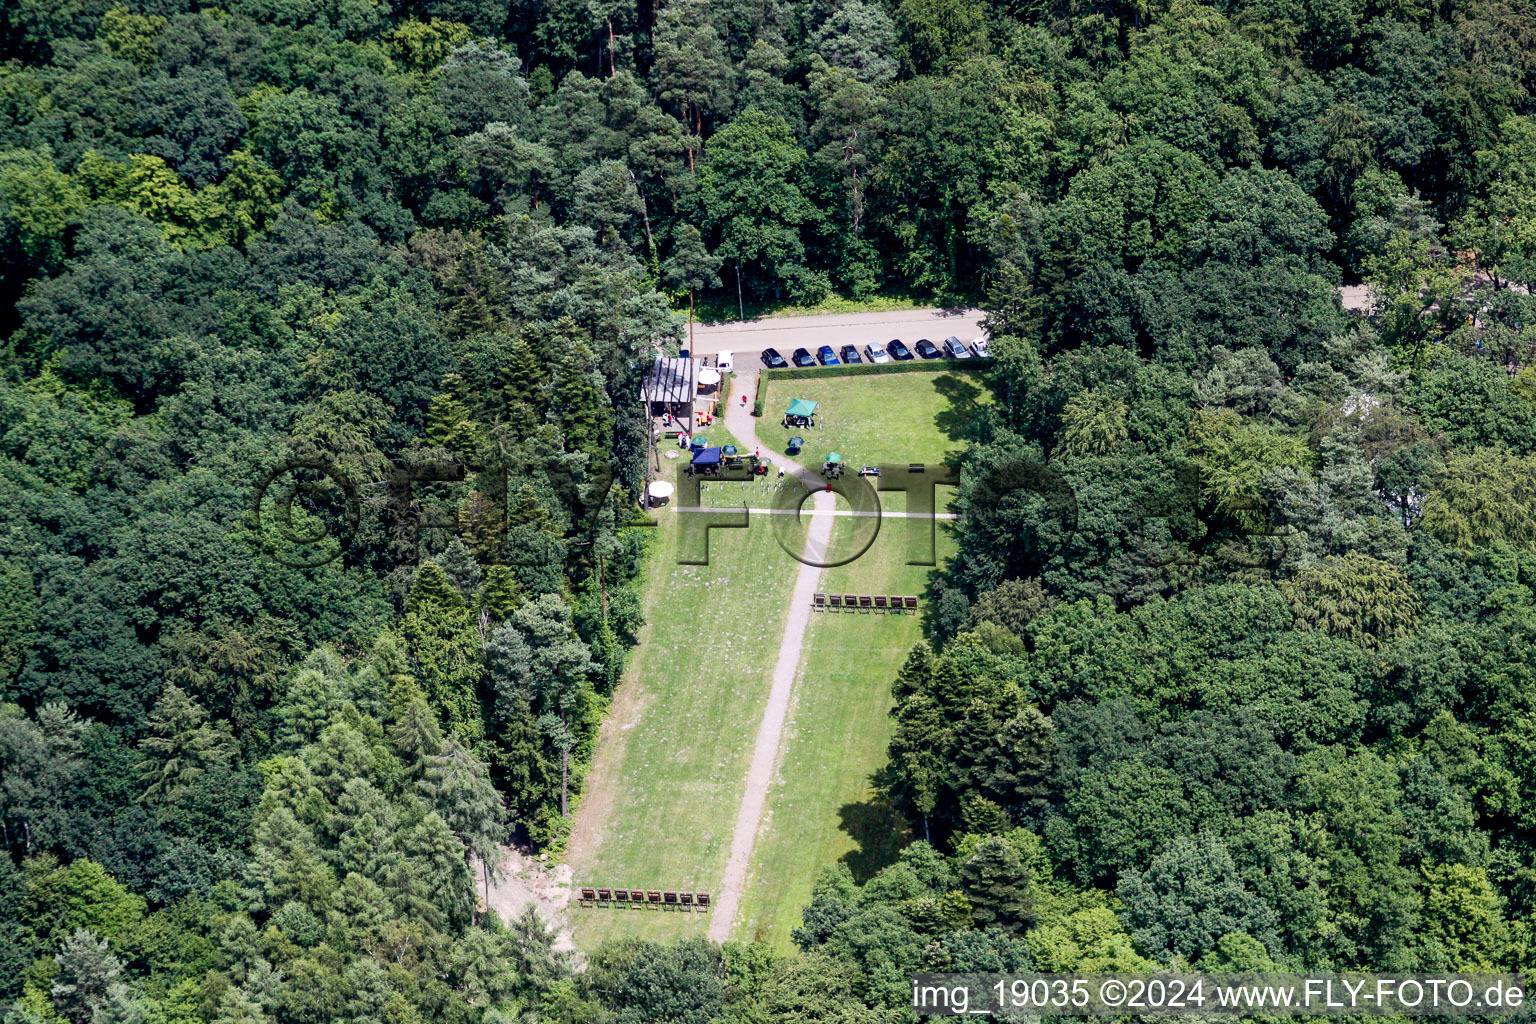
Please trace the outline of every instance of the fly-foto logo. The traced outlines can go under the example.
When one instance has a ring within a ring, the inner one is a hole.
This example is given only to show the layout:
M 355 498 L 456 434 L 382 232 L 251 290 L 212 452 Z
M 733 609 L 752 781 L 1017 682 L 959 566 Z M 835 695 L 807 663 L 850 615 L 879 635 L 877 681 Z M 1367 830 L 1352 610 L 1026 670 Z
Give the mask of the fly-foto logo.
M 481 530 L 505 532 L 513 514 L 508 497 L 509 470 L 501 466 L 474 466 L 451 460 L 422 460 L 389 465 L 382 475 L 360 484 L 332 459 L 296 458 L 285 461 L 267 473 L 253 488 L 250 507 L 255 533 L 264 552 L 279 563 L 297 568 L 317 568 L 341 558 L 355 543 L 366 512 L 382 532 L 410 551 L 424 531 L 460 532 L 464 524 L 456 515 L 443 513 L 440 502 L 422 501 L 424 487 L 466 484 L 498 521 L 478 523 Z M 572 523 L 566 542 L 578 546 L 592 543 L 618 479 L 617 462 L 593 467 L 561 456 L 534 467 L 520 466 L 520 479 L 529 480 L 536 473 L 542 489 L 552 492 Z M 622 523 L 626 526 L 655 526 L 654 520 L 642 518 Z
M 879 464 L 869 476 L 796 470 L 770 485 L 748 467 L 726 468 L 705 477 L 680 466 L 675 485 L 680 564 L 709 565 L 711 530 L 748 528 L 763 519 L 789 557 L 820 568 L 847 565 L 866 553 L 889 520 L 901 523 L 906 565 L 936 565 L 936 526 L 942 520 L 967 516 L 973 541 L 1005 555 L 1008 564 L 1038 572 L 1056 559 L 1093 559 L 1095 545 L 1080 533 L 1079 497 L 1065 475 L 1041 460 L 1021 454 L 966 473 L 956 513 L 939 509 L 938 486 L 961 486 L 963 477 L 951 464 Z M 466 525 L 459 517 L 439 511 L 445 503 L 421 500 L 422 487 L 466 484 L 500 523 L 478 524 L 492 531 L 514 524 L 508 469 L 429 460 L 392 465 L 379 477 L 361 486 L 333 460 L 291 459 L 264 475 L 252 493 L 251 511 L 263 550 L 278 562 L 297 568 L 316 568 L 338 559 L 354 544 L 365 516 L 408 551 L 423 530 L 462 532 Z M 1195 563 L 1206 557 L 1235 568 L 1273 568 L 1284 556 L 1293 533 L 1276 525 L 1270 502 L 1255 496 L 1213 499 L 1197 465 L 1175 466 L 1170 479 L 1151 482 L 1129 512 L 1136 521 L 1114 525 L 1122 533 L 1159 523 L 1157 541 L 1135 555 L 1150 570 Z M 591 546 L 602 527 L 655 527 L 657 521 L 625 501 L 618 462 L 595 466 L 562 454 L 533 467 L 519 466 L 516 479 L 524 485 L 536 476 L 542 493 L 552 494 L 565 512 L 564 542 L 569 546 Z M 816 514 L 844 517 L 852 526 L 830 532 L 821 545 L 806 543 Z M 727 493 L 728 504 L 705 502 L 706 488 L 740 482 L 741 493 Z M 882 508 L 881 493 L 903 492 L 906 510 L 894 513 Z M 806 508 L 827 491 L 841 499 L 846 508 Z

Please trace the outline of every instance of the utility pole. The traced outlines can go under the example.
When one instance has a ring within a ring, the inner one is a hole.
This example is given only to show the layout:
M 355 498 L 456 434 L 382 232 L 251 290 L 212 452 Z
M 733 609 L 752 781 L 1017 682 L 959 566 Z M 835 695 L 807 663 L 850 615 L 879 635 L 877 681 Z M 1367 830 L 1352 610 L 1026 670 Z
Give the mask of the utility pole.
M 741 320 L 745 321 L 744 310 L 744 306 L 742 298 L 741 275 L 741 268 L 738 260 L 737 271 L 738 296 L 739 314 Z

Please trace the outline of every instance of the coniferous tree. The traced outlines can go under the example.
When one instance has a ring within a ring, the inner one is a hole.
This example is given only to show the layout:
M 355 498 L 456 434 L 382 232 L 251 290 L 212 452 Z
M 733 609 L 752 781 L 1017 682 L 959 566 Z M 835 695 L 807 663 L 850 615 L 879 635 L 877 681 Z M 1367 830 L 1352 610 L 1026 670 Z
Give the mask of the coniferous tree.
M 979 926 L 994 926 L 1014 931 L 1021 931 L 1034 921 L 1033 903 L 1030 894 L 1030 873 L 1008 842 L 993 836 L 982 841 L 960 865 L 960 879 L 972 906 L 972 915 Z
M 228 733 L 209 724 L 206 711 L 175 684 L 168 684 L 150 719 L 150 733 L 140 744 L 146 756 L 140 768 L 144 781 L 143 801 L 174 806 L 207 771 L 228 767 L 235 753 L 235 743 Z
M 86 929 L 77 929 L 63 944 L 57 956 L 58 972 L 51 989 L 52 1004 L 62 1016 L 74 1024 L 88 1024 L 113 1001 L 114 990 L 120 987 L 124 965 L 111 951 L 107 942 Z

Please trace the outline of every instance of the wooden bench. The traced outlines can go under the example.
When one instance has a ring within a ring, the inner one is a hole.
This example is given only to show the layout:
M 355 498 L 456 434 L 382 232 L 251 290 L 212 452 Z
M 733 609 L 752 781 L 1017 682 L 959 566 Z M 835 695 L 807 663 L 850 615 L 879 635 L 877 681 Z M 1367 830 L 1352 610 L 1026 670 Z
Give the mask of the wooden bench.
M 634 905 L 644 905 L 645 901 L 645 892 L 642 890 L 630 890 L 630 902 Z
M 918 597 L 914 596 L 904 596 L 903 598 L 905 609 L 916 609 L 918 606 Z
M 606 904 L 611 903 L 613 899 L 611 890 L 607 888 L 597 888 L 597 900 L 599 904 Z
M 844 607 L 850 609 L 857 609 L 859 600 L 858 595 L 850 594 L 843 595 Z
M 627 889 L 614 889 L 614 902 L 617 904 L 623 904 L 627 906 L 629 898 L 629 893 Z
M 824 609 L 827 604 L 827 595 L 824 593 L 815 593 L 813 596 L 813 607 L 817 609 Z
M 658 907 L 662 905 L 662 891 L 647 891 L 647 904 Z
M 678 894 L 680 902 L 685 908 L 691 909 L 694 903 L 695 898 L 695 894 L 691 892 L 682 892 Z
M 901 611 L 904 607 L 903 597 L 898 595 L 888 595 L 889 608 L 893 611 Z
M 709 892 L 699 892 L 697 895 L 697 903 L 700 909 L 707 911 L 711 905 L 711 898 Z
M 827 599 L 830 608 L 841 608 L 843 599 L 841 594 L 830 594 Z
M 665 891 L 663 894 L 663 900 L 665 908 L 670 909 L 676 908 L 679 903 L 678 893 L 674 891 Z
M 867 611 L 872 609 L 872 597 L 869 595 L 862 595 L 858 597 L 858 606 L 861 611 Z
M 873 607 L 877 610 L 886 610 L 888 607 L 886 595 L 873 595 Z
M 597 897 L 595 888 L 585 887 L 581 889 L 580 902 L 584 905 L 593 905 Z

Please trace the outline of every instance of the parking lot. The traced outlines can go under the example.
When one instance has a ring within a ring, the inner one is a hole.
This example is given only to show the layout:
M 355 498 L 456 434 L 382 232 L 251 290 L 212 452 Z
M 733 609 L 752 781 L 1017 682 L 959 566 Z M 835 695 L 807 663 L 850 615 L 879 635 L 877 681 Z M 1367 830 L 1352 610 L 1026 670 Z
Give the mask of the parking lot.
M 797 348 L 805 348 L 813 357 L 823 344 L 840 353 L 843 345 L 854 344 L 863 358 L 865 346 L 871 343 L 884 344 L 898 338 L 913 349 L 919 339 L 928 339 L 940 346 L 951 335 L 968 344 L 980 336 L 982 311 L 975 309 L 926 309 L 901 311 L 776 318 L 695 326 L 694 355 L 711 357 L 723 351 L 733 351 L 737 370 L 754 370 L 762 367 L 761 354 L 765 348 L 775 348 L 788 362 Z

